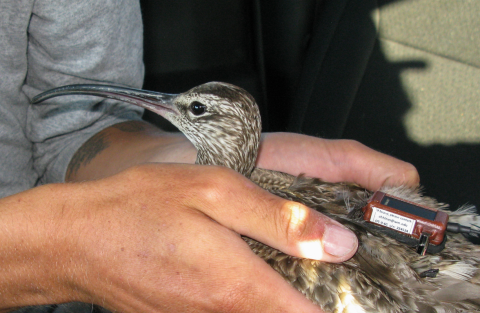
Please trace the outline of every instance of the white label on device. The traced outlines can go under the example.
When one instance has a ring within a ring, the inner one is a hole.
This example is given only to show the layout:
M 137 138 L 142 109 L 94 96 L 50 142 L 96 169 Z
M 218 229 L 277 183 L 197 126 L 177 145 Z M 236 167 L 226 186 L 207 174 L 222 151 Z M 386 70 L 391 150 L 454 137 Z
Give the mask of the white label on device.
M 408 218 L 388 211 L 380 209 L 376 207 L 372 207 L 372 214 L 370 218 L 370 221 L 377 224 L 408 234 L 412 234 L 415 226 L 416 220 Z

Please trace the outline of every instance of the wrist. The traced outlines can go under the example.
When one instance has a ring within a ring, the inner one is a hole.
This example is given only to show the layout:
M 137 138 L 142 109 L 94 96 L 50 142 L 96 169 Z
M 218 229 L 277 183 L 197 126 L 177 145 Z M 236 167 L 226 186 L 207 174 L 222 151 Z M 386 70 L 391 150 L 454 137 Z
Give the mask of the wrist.
M 67 235 L 72 221 L 68 200 L 71 195 L 68 185 L 55 184 L 35 188 L 0 200 L 0 242 L 0 258 L 2 266 L 0 268 L 0 311 L 22 306 L 58 303 L 81 300 L 82 296 L 76 290 L 71 268 L 72 256 L 69 252 L 70 243 Z

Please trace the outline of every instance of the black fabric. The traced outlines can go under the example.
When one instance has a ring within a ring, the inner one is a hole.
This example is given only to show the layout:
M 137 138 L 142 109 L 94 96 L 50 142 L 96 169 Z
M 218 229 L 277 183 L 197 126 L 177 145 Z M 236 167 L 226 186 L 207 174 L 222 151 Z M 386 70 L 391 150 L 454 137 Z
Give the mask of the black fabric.
M 297 90 L 288 130 L 328 138 L 340 138 L 357 91 L 360 84 L 374 44 L 376 35 L 376 30 L 370 16 L 376 5 L 375 0 L 357 1 L 342 0 L 344 1 L 327 1 L 322 11 L 318 17 L 318 23 L 312 38 L 303 66 L 303 70 Z
M 314 0 L 293 1 L 289 0 L 260 0 L 259 4 L 260 8 L 260 19 L 262 39 L 261 43 L 263 54 L 265 78 L 266 79 L 267 111 L 269 115 L 269 131 L 285 131 L 292 111 L 298 107 L 294 104 L 295 93 L 307 50 L 311 40 L 315 21 L 318 15 L 323 9 L 324 1 Z

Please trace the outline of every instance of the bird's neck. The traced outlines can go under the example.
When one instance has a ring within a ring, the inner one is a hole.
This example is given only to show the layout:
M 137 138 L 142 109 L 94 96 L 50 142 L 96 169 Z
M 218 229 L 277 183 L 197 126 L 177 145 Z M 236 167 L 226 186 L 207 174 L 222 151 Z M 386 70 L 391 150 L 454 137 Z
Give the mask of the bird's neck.
M 219 142 L 211 143 L 207 146 L 203 146 L 197 150 L 197 157 L 196 164 L 209 165 L 216 165 L 225 166 L 232 169 L 249 178 L 255 166 L 259 144 L 259 138 L 255 138 L 240 145 L 232 144 L 226 145 Z

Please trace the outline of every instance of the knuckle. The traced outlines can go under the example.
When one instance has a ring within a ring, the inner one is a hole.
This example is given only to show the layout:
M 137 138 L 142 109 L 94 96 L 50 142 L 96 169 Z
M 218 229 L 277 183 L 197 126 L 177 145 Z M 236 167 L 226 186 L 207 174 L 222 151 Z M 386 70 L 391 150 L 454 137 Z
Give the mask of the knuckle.
M 197 198 L 210 203 L 223 203 L 227 201 L 231 195 L 236 189 L 236 183 L 238 179 L 237 173 L 227 168 L 220 166 L 210 166 L 207 170 L 203 171 L 196 181 L 194 186 L 191 186 L 194 193 Z
M 292 246 L 296 244 L 304 235 L 307 229 L 307 221 L 309 213 L 309 209 L 301 204 L 296 202 L 291 201 L 287 201 L 282 206 L 280 210 L 280 223 L 279 223 L 281 230 L 285 235 L 287 245 Z

